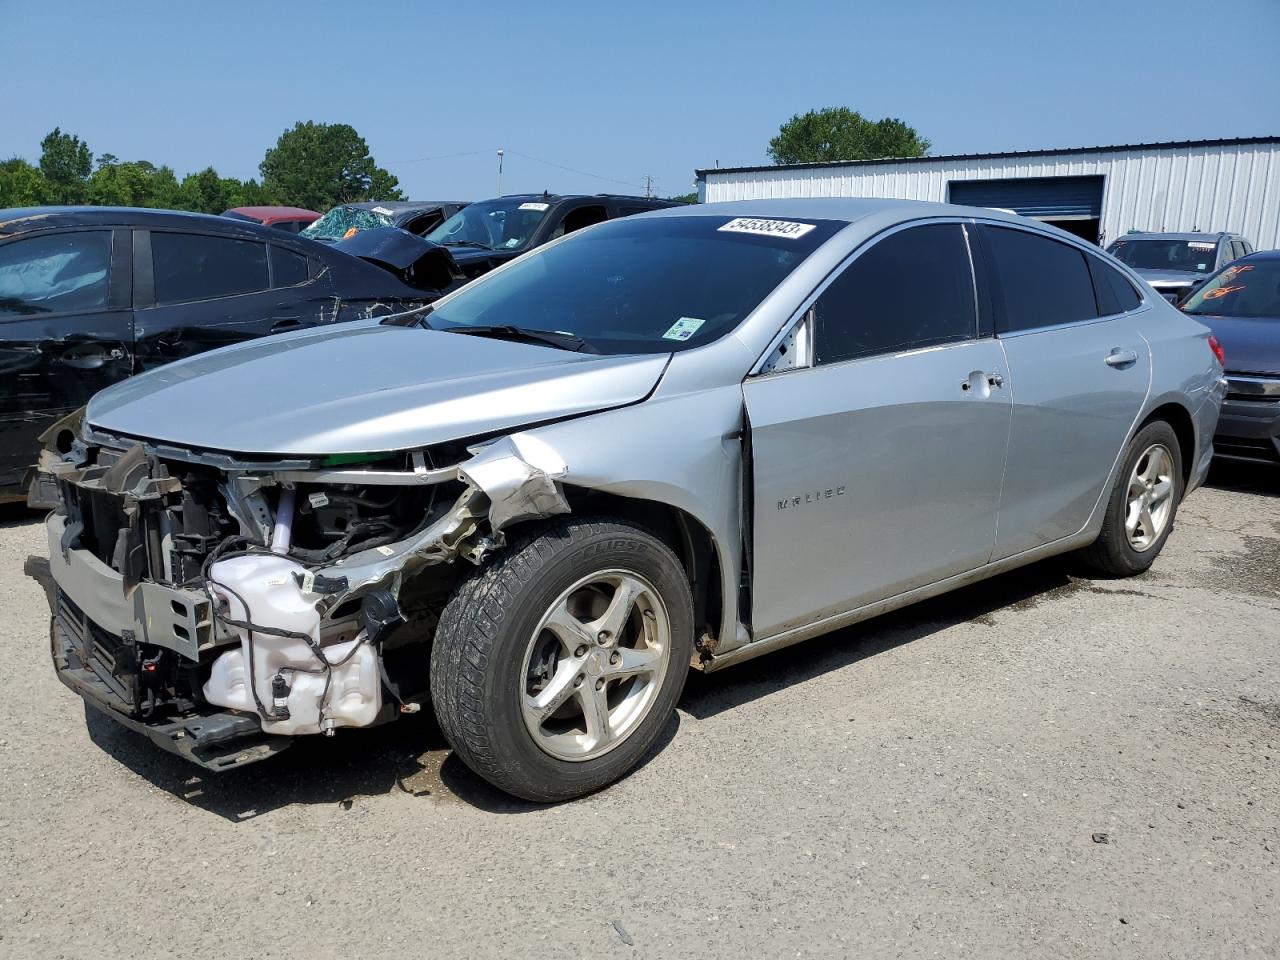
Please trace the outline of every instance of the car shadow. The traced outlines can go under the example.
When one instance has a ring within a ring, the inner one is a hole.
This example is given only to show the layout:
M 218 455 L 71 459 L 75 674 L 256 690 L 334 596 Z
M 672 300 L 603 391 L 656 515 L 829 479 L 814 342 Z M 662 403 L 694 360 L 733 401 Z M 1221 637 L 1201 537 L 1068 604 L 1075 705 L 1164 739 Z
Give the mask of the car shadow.
M 549 805 L 512 797 L 478 777 L 454 755 L 429 710 L 370 730 L 338 731 L 334 737 L 302 736 L 291 747 L 265 761 L 221 772 L 210 771 L 165 751 L 86 704 L 85 717 L 88 734 L 95 745 L 138 776 L 184 802 L 232 822 L 246 821 L 289 805 L 335 805 L 343 810 L 356 810 L 361 801 L 397 792 L 427 801 L 461 802 L 493 814 L 520 814 L 542 809 Z M 680 722 L 676 714 L 636 768 L 646 765 L 674 738 Z
M 1205 485 L 1219 489 L 1268 497 L 1280 497 L 1280 467 L 1266 464 L 1214 459 Z
M 816 638 L 712 674 L 692 672 L 679 707 L 698 719 L 705 719 L 851 665 L 964 622 L 991 623 L 995 611 L 1029 609 L 1055 594 L 1087 587 L 1088 581 L 1076 578 L 1077 563 L 1069 556 L 1048 559 Z
M 44 511 L 33 510 L 27 507 L 25 501 L 14 501 L 10 502 L 0 502 L 0 529 L 16 527 L 39 522 L 45 515 Z

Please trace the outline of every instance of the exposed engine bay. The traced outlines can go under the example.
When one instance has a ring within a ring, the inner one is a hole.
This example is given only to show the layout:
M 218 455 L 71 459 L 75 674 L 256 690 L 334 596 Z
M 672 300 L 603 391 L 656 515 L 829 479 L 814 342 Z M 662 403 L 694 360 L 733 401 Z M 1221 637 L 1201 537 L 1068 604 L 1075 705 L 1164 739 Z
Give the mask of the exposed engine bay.
M 441 608 L 461 576 L 504 543 L 503 528 L 519 520 L 569 512 L 558 482 L 566 467 L 553 450 L 529 437 L 505 437 L 404 453 L 256 461 L 107 435 L 65 420 L 41 457 L 39 481 L 45 498 L 57 505 L 48 522 L 50 559 L 31 558 L 27 569 L 46 588 L 53 616 L 51 643 L 59 678 L 87 700 L 169 749 L 215 770 L 263 758 L 289 744 L 288 736 L 370 726 L 419 710 L 428 695 L 428 648 Z

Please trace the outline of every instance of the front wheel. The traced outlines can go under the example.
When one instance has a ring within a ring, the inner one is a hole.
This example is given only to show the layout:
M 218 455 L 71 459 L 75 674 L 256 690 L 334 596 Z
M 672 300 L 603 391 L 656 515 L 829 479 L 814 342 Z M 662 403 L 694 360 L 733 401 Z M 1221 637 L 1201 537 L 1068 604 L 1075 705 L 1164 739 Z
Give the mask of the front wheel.
M 1103 524 L 1098 540 L 1083 551 L 1084 561 L 1099 571 L 1112 576 L 1131 576 L 1147 570 L 1161 551 L 1172 529 L 1183 488 L 1183 480 L 1180 447 L 1174 430 L 1162 420 L 1149 424 L 1137 433 L 1127 449 L 1120 473 L 1108 502 Z
M 670 548 L 645 530 L 622 520 L 574 518 L 545 526 L 511 544 L 508 550 L 464 581 L 446 604 L 436 633 L 431 660 L 431 691 L 438 722 L 457 755 L 475 772 L 509 794 L 536 801 L 566 800 L 597 790 L 626 774 L 643 758 L 669 720 L 684 685 L 692 650 L 693 628 L 692 599 L 684 569 Z

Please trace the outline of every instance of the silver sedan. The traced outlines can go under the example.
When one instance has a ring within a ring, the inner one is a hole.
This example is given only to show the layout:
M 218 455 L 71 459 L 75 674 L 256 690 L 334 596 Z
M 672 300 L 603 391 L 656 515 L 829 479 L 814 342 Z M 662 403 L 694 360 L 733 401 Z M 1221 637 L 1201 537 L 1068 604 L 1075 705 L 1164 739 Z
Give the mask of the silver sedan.
M 1221 349 L 1203 326 L 1174 309 L 1124 265 L 1064 232 L 997 211 L 890 200 L 813 199 L 686 206 L 600 224 L 533 251 L 414 315 L 284 335 L 191 358 L 112 387 L 51 435 L 39 484 L 59 504 L 48 520 L 50 556 L 30 563 L 51 598 L 55 665 L 65 684 L 127 726 L 209 768 L 266 758 L 300 736 L 373 725 L 429 706 L 463 762 L 504 791 L 540 801 L 566 799 L 603 787 L 633 768 L 669 722 L 689 669 L 715 670 L 1043 558 L 1073 550 L 1107 576 L 1138 574 L 1153 563 L 1171 532 L 1180 499 L 1204 479 L 1223 390 Z

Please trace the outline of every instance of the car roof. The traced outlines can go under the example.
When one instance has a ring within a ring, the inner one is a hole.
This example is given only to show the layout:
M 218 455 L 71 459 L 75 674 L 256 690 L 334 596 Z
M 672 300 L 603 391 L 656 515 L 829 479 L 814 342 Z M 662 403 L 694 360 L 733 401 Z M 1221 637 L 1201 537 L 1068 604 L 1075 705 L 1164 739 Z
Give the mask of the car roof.
M 0 233 L 40 227 L 109 226 L 124 225 L 148 227 L 215 226 L 223 228 L 228 224 L 239 224 L 243 226 L 258 226 L 247 222 L 212 214 L 144 208 L 98 206 L 46 206 L 0 210 Z
M 318 218 L 320 214 L 313 210 L 293 206 L 275 205 L 265 205 L 261 206 L 243 206 L 231 208 L 226 212 L 231 213 L 237 213 L 261 219 L 269 218 L 308 217 Z
M 552 194 L 548 192 L 537 193 L 505 194 L 498 197 L 491 197 L 479 202 L 493 202 L 507 200 L 536 201 L 550 203 L 557 203 L 570 200 L 597 199 L 612 199 L 651 205 L 656 209 L 680 205 L 689 206 L 682 201 L 632 195 L 606 193 L 592 194 Z
M 1132 240 L 1139 240 L 1152 239 L 1213 242 L 1223 238 L 1240 238 L 1240 234 L 1223 231 L 1223 232 L 1143 232 L 1126 234 L 1120 237 L 1116 238 L 1116 242 Z
M 823 197 L 745 200 L 680 205 L 636 215 L 641 217 L 719 216 L 763 218 L 790 218 L 828 220 L 850 223 L 874 216 L 899 214 L 902 220 L 927 218 L 933 216 L 972 217 L 1021 223 L 1028 223 L 1027 218 L 992 208 L 890 198 Z

